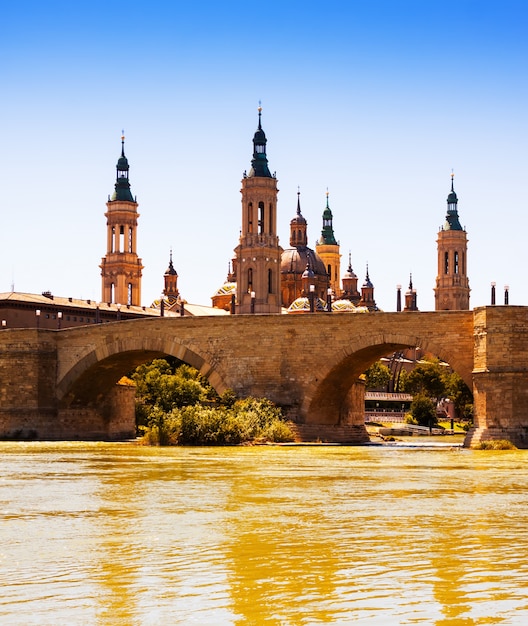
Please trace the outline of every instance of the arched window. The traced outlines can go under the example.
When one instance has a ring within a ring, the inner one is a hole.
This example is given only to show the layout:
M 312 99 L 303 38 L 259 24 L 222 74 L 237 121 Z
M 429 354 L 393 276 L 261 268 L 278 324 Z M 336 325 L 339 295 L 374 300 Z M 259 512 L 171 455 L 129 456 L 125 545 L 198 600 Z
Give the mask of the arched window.
M 258 209 L 259 210 L 258 221 L 259 234 L 263 234 L 265 231 L 265 211 L 264 204 L 263 202 L 259 202 Z
M 247 212 L 248 228 L 248 232 L 251 233 L 253 232 L 253 227 L 252 214 L 253 210 L 252 203 L 248 204 Z
M 127 303 L 128 305 L 132 305 L 132 301 L 133 291 L 132 283 L 129 283 L 128 286 Z
M 253 270 L 254 269 L 250 268 L 248 270 L 248 291 L 252 291 L 253 289 Z
M 445 252 L 444 265 L 444 273 L 447 274 L 449 273 L 449 256 L 448 252 Z
M 273 293 L 273 274 L 271 269 L 268 269 L 268 293 L 271 294 Z
M 458 251 L 455 251 L 454 254 L 454 273 L 457 274 L 459 273 L 459 255 Z

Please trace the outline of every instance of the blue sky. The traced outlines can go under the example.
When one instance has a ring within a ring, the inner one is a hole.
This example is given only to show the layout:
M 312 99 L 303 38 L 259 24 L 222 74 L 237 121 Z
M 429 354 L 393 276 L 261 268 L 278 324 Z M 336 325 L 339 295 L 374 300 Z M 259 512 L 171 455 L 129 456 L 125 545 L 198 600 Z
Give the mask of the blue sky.
M 504 284 L 510 285 L 510 303 L 528 305 L 528 285 L 525 278 L 528 193 L 528 84 L 528 5 L 523 1 L 460 0 L 450 3 L 428 0 L 331 1 L 312 6 L 302 2 L 151 2 L 106 3 L 32 2 L 3 4 L 0 26 L 0 216 L 0 291 L 20 291 L 99 299 L 101 288 L 99 264 L 106 251 L 105 201 L 113 189 L 122 127 L 125 131 L 132 189 L 139 202 L 138 252 L 144 262 L 143 305 L 160 296 L 171 247 L 181 295 L 190 302 L 209 304 L 212 293 L 224 282 L 241 226 L 240 179 L 250 165 L 258 102 L 262 102 L 270 168 L 277 173 L 279 190 L 278 220 L 281 245 L 288 247 L 290 219 L 295 215 L 298 186 L 312 248 L 319 237 L 327 187 L 344 271 L 351 253 L 353 268 L 363 282 L 367 262 L 379 307 L 395 310 L 395 285 L 407 286 L 411 271 L 420 310 L 434 310 L 437 230 L 444 222 L 452 168 L 459 201 L 460 220 L 468 232 L 468 272 L 472 289 L 471 306 L 489 304 L 490 282 L 496 280 L 500 301 Z

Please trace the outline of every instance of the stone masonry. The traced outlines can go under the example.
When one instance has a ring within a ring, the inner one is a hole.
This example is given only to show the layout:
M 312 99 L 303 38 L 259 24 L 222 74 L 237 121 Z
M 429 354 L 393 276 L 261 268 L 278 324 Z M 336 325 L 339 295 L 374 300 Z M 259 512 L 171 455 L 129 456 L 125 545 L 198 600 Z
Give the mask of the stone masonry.
M 169 354 L 197 368 L 220 393 L 231 387 L 239 395 L 265 396 L 280 405 L 307 438 L 361 443 L 369 441 L 364 425 L 363 387 L 358 378 L 373 361 L 394 351 L 417 346 L 442 358 L 475 390 L 476 428 L 468 434 L 467 445 L 476 445 L 481 439 L 501 437 L 528 448 L 526 411 L 528 390 L 528 307 L 485 307 L 469 311 L 412 312 L 360 314 L 270 315 L 240 315 L 221 317 L 150 318 L 60 330 L 17 329 L 0 331 L 0 436 L 34 436 L 40 438 L 78 438 L 117 439 L 134 436 L 133 401 L 130 390 L 116 388 L 116 382 L 140 363 Z

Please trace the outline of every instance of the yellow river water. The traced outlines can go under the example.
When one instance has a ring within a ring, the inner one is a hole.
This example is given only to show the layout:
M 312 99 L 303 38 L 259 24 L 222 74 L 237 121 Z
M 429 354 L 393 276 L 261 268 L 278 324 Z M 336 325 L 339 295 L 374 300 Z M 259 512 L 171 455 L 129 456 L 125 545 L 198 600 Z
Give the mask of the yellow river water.
M 0 624 L 202 625 L 421 624 L 433 625 L 528 624 L 528 451 L 472 451 L 451 447 L 432 448 L 314 446 L 310 447 L 149 448 L 123 443 L 1 443 L 0 453 Z

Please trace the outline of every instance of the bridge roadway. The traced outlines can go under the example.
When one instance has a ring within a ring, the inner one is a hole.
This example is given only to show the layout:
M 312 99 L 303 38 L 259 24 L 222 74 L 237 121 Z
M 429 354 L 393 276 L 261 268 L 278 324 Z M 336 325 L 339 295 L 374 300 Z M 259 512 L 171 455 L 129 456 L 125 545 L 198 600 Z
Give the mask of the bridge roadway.
M 220 393 L 231 387 L 239 395 L 267 396 L 283 408 L 287 416 L 297 423 L 302 436 L 332 441 L 367 442 L 368 436 L 364 427 L 364 387 L 357 379 L 368 366 L 382 356 L 404 348 L 417 346 L 446 360 L 475 391 L 476 428 L 467 436 L 466 445 L 476 445 L 481 439 L 508 438 L 521 447 L 528 447 L 528 418 L 524 418 L 528 397 L 528 307 L 498 306 L 467 311 L 292 315 L 249 315 L 210 317 L 152 318 L 57 330 L 17 329 L 0 331 L 0 436 L 34 436 L 40 438 L 119 438 L 133 436 L 133 399 L 130 389 L 115 383 L 139 364 L 169 354 L 197 368 Z

